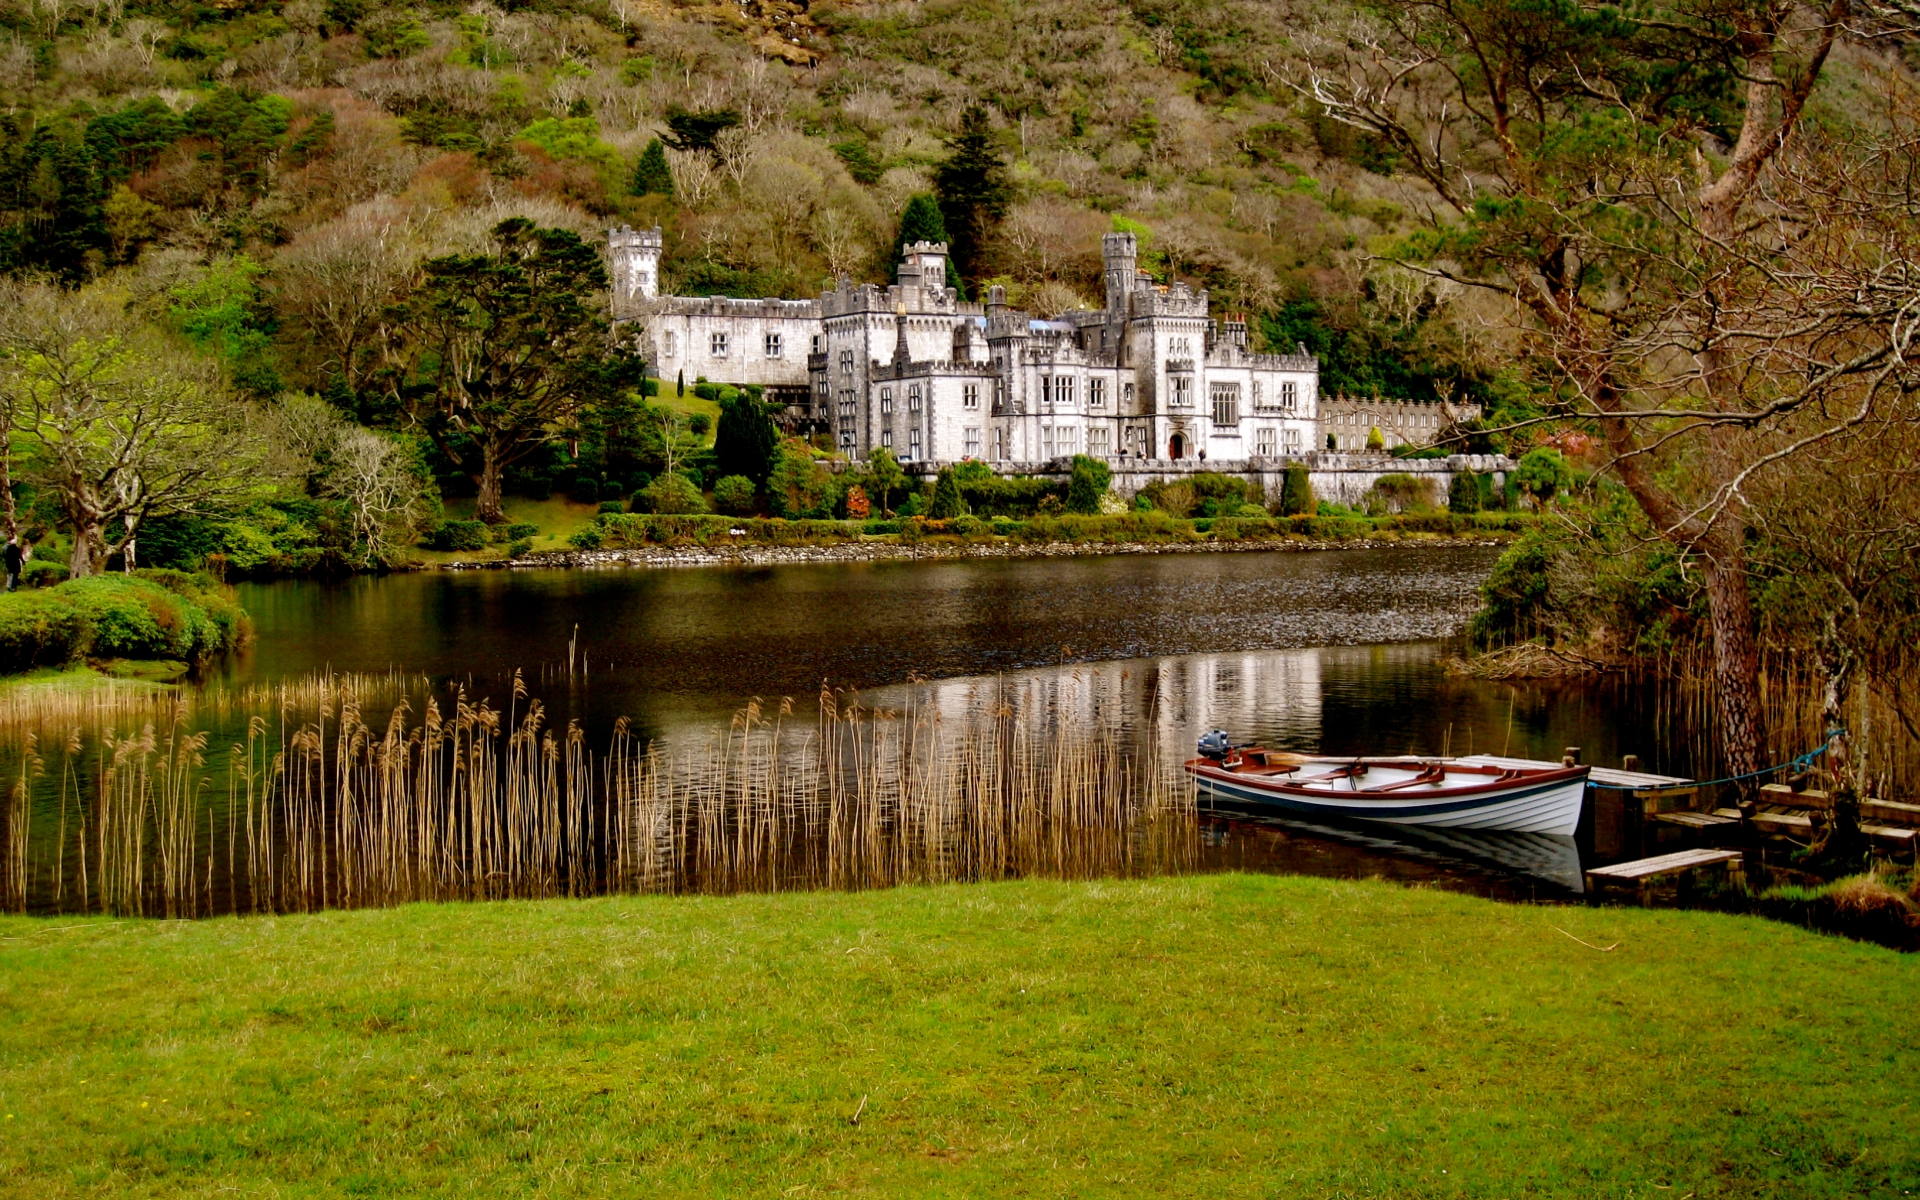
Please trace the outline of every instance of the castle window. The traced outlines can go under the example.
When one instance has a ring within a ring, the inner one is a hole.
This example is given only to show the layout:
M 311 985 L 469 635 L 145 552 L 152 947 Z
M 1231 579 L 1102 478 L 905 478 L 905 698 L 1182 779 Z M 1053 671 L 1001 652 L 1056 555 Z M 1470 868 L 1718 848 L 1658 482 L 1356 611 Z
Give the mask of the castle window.
M 967 409 L 979 409 L 979 385 L 974 383 L 963 384 L 963 407 Z
M 994 431 L 993 444 L 993 459 L 1003 461 L 1006 457 L 1006 445 L 1005 430 L 997 427 Z
M 842 431 L 840 435 L 840 445 L 843 450 L 849 452 L 853 449 L 855 440 L 853 431 L 849 428 Z
M 1264 396 L 1262 381 L 1256 380 L 1251 383 L 1251 404 L 1253 409 L 1258 410 L 1262 408 Z
M 667 330 L 662 333 L 661 342 L 661 351 L 662 357 L 670 358 L 675 356 L 677 352 L 676 345 L 676 333 L 671 330 Z
M 1056 399 L 1062 404 L 1071 405 L 1074 401 L 1075 392 L 1074 381 L 1073 377 L 1061 377 L 1056 380 Z
M 728 350 L 728 334 L 724 332 L 715 332 L 710 335 L 710 356 L 718 358 L 727 356 Z
M 1089 407 L 1097 409 L 1104 408 L 1106 404 L 1106 380 L 1101 378 L 1094 378 L 1089 381 Z
M 964 453 L 967 458 L 978 458 L 981 452 L 982 440 L 982 429 L 975 427 L 967 427 L 964 432 Z
M 1172 391 L 1172 406 L 1178 408 L 1191 408 L 1193 403 L 1192 388 L 1193 382 L 1191 378 L 1177 376 L 1171 379 Z
M 1078 428 L 1074 426 L 1063 426 L 1058 429 L 1058 454 L 1063 455 L 1069 455 L 1077 453 L 1079 447 Z
M 852 350 L 843 350 L 839 356 L 841 372 L 844 376 L 852 376 L 854 372 L 854 356 Z
M 1131 382 L 1125 382 L 1122 387 L 1122 394 L 1123 402 L 1131 407 L 1134 398 L 1134 384 Z
M 1103 457 L 1109 455 L 1110 447 L 1111 431 L 1103 426 L 1088 430 L 1088 454 Z
M 1053 400 L 1053 377 L 1042 375 L 1040 379 L 1040 391 L 1041 399 L 1044 404 L 1051 404 Z
M 1212 417 L 1214 424 L 1221 426 L 1238 426 L 1238 388 L 1231 385 L 1213 387 L 1211 394 Z
M 1290 455 L 1296 455 L 1301 453 L 1301 432 L 1297 429 L 1287 429 L 1284 433 L 1285 452 Z
M 1268 427 L 1263 427 L 1256 430 L 1255 447 L 1255 455 L 1262 457 L 1272 457 L 1276 451 L 1275 429 Z
M 909 460 L 918 460 L 921 456 L 921 432 L 917 427 L 909 431 L 909 444 L 907 454 Z
M 882 415 L 890 415 L 893 411 L 893 391 L 891 387 L 881 387 L 880 392 L 880 410 Z
M 1049 425 L 1042 428 L 1042 442 L 1043 456 L 1048 459 L 1055 457 L 1055 431 L 1053 426 Z
M 1297 384 L 1292 381 L 1286 381 L 1281 384 L 1281 409 L 1289 411 L 1295 410 L 1297 406 Z
M 919 412 L 922 406 L 921 402 L 922 398 L 920 384 L 909 385 L 908 392 L 908 408 L 910 412 Z
M 770 358 L 782 358 L 782 335 L 778 333 L 767 333 L 764 339 L 765 357 Z
M 890 448 L 893 443 L 893 435 L 891 430 L 883 430 L 881 434 L 881 445 Z

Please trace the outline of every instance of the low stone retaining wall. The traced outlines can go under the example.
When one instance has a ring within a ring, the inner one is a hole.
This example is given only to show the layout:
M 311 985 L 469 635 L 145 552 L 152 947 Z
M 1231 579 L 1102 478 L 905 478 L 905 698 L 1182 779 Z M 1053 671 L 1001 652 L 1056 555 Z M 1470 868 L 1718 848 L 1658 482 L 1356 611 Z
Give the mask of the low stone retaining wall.
M 1506 473 L 1514 469 L 1514 461 L 1502 455 L 1456 455 L 1435 459 L 1395 459 L 1384 453 L 1320 452 L 1293 457 L 1211 461 L 1196 459 L 1170 460 L 1108 459 L 1113 475 L 1111 487 L 1118 494 L 1129 498 L 1150 484 L 1171 481 L 1203 473 L 1217 473 L 1256 481 L 1271 503 L 1278 499 L 1288 467 L 1306 466 L 1316 499 L 1357 506 L 1380 479 L 1390 474 L 1406 474 L 1431 481 L 1434 502 L 1445 503 L 1454 476 L 1462 471 L 1495 475 L 1495 489 L 1504 488 Z M 1043 462 L 994 464 L 1001 475 L 1028 475 L 1065 481 L 1071 472 L 1071 459 L 1057 459 Z M 931 479 L 946 463 L 922 462 L 902 464 L 910 475 Z

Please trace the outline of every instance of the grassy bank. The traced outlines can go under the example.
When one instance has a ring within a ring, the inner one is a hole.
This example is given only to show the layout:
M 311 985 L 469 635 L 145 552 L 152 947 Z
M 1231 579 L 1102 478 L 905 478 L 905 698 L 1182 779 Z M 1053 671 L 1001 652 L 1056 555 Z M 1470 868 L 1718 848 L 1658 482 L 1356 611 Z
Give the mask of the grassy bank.
M 1233 876 L 1087 885 L 1039 882 L 862 893 L 487 904 L 197 923 L 0 920 L 0 1188 L 13 1195 L 184 1195 L 239 1189 L 277 1195 L 943 1195 L 1848 1196 L 1920 1190 L 1919 1057 L 1904 1016 L 1920 986 L 1920 960 L 1767 922 L 1701 913 L 1526 908 L 1372 883 Z

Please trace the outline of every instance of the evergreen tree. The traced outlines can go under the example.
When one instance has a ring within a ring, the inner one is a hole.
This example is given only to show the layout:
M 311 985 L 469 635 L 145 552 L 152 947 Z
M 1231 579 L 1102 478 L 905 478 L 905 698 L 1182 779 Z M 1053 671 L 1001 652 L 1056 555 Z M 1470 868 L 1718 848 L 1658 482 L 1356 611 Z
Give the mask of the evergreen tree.
M 928 516 L 934 519 L 951 519 L 968 514 L 967 505 L 951 467 L 946 467 L 939 472 Z
M 68 122 L 34 126 L 31 117 L 22 119 L 9 115 L 0 126 L 0 272 L 45 271 L 72 285 L 89 276 L 95 260 L 109 245 L 102 206 L 108 192 L 92 151 L 79 128 Z
M 652 138 L 643 151 L 633 172 L 629 188 L 631 194 L 638 196 L 657 194 L 671 198 L 675 193 L 673 178 L 665 154 L 665 148 L 661 138 Z
M 1453 476 L 1450 487 L 1448 507 L 1451 513 L 1458 515 L 1468 515 L 1478 512 L 1481 506 L 1480 484 L 1477 478 L 1472 472 L 1462 471 Z
M 950 156 L 935 169 L 935 190 L 956 265 L 962 278 L 977 278 L 982 273 L 986 245 L 994 227 L 1010 208 L 1013 191 L 1006 166 L 996 149 L 985 109 L 973 104 L 963 112 L 959 133 L 949 141 Z
M 1073 459 L 1066 507 L 1069 512 L 1092 515 L 1099 513 L 1102 500 L 1111 482 L 1111 469 L 1102 460 L 1086 455 L 1076 455 Z
M 765 404 L 750 392 L 742 390 L 722 395 L 714 448 L 717 473 L 722 476 L 742 476 L 764 486 L 772 470 L 780 439 Z
M 905 247 L 916 242 L 948 243 L 951 251 L 951 243 L 940 207 L 932 194 L 923 193 L 912 196 L 903 212 L 890 264 L 898 265 L 905 251 Z M 951 252 L 946 262 L 946 286 L 955 290 L 961 300 L 966 300 L 967 293 Z
M 1286 469 L 1281 496 L 1281 515 L 1286 516 L 1313 514 L 1316 510 L 1316 503 L 1307 468 L 1303 466 L 1292 466 Z

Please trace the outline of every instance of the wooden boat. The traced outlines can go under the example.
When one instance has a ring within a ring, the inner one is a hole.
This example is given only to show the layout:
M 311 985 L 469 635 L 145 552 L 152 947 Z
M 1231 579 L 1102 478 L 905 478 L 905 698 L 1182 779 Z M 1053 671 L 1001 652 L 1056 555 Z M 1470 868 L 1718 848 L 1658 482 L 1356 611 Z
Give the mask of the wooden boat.
M 1200 757 L 1184 763 L 1202 794 L 1218 801 L 1318 815 L 1423 826 L 1510 831 L 1572 836 L 1581 818 L 1589 770 L 1585 765 L 1551 768 L 1513 768 L 1437 758 L 1403 757 L 1328 758 L 1226 745 L 1225 736 L 1216 732 L 1201 740 Z

